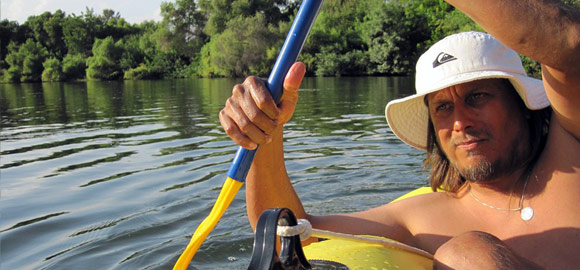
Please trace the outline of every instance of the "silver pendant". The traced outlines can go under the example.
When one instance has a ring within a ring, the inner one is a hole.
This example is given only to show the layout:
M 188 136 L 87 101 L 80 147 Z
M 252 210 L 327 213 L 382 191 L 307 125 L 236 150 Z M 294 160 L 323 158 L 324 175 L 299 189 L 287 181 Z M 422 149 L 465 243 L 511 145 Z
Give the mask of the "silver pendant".
M 534 214 L 534 212 L 532 208 L 528 206 L 528 207 L 523 208 L 520 213 L 521 215 L 521 219 L 525 221 L 528 221 L 532 219 Z

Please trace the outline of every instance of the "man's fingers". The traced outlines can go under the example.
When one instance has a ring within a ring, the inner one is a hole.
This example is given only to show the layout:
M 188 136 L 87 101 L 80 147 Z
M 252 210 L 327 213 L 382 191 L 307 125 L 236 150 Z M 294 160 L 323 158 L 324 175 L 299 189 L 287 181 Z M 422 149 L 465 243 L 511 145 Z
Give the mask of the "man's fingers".
M 242 100 L 243 105 L 241 108 L 249 121 L 257 126 L 261 130 L 268 134 L 269 134 L 275 129 L 277 125 L 276 120 L 272 119 L 261 110 L 258 107 L 250 96 L 248 96 Z
M 298 90 L 305 73 L 305 65 L 302 63 L 295 63 L 290 69 L 284 81 L 284 93 L 280 101 L 279 107 L 274 101 L 270 93 L 261 79 L 253 76 L 248 77 L 242 84 L 235 85 L 232 92 L 232 96 L 227 100 L 225 108 L 219 114 L 220 121 L 226 133 L 237 144 L 247 149 L 255 149 L 258 144 L 265 144 L 271 141 L 270 133 L 281 124 L 287 122 L 292 115 L 298 98 Z M 284 119 L 281 123 L 280 118 Z
M 265 113 L 269 118 L 273 119 L 277 119 L 279 115 L 279 111 L 276 104 L 273 99 L 269 91 L 262 80 L 254 76 L 250 76 L 244 81 L 244 85 L 248 88 L 252 98 L 257 107 Z
M 256 149 L 257 145 L 251 139 L 244 135 L 237 125 L 234 120 L 229 117 L 226 112 L 226 109 L 222 109 L 224 110 L 220 111 L 219 117 L 221 124 L 225 131 L 228 136 L 237 144 L 249 150 Z
M 247 148 L 254 146 L 245 143 L 245 137 L 250 139 L 255 144 L 262 144 L 267 143 L 271 140 L 269 135 L 265 134 L 251 119 L 250 120 L 241 106 L 231 99 L 228 99 L 226 107 L 220 115 L 220 121 L 223 117 L 222 125 L 225 130 L 224 122 L 230 130 L 226 130 L 226 133 L 237 143 Z M 271 120 L 267 119 L 269 121 L 269 125 L 275 127 L 276 124 Z
M 260 129 L 269 134 L 273 131 L 276 126 L 276 119 L 278 118 L 279 112 L 278 108 L 272 99 L 270 94 L 261 81 L 259 83 L 257 77 L 248 77 L 244 83 L 250 90 L 238 99 L 241 104 L 241 108 L 249 120 L 253 123 Z

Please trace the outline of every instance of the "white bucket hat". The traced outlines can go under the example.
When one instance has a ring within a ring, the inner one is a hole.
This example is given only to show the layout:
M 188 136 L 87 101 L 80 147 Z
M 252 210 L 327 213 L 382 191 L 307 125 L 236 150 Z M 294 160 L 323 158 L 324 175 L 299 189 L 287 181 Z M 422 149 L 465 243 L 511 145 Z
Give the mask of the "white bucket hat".
M 532 110 L 538 110 L 550 106 L 545 92 L 542 81 L 534 78 L 528 77 L 517 53 L 504 45 L 488 34 L 477 32 L 465 32 L 448 36 L 435 44 L 420 57 L 416 66 L 416 95 L 390 101 L 387 105 L 385 111 L 387 121 L 394 134 L 404 142 L 415 148 L 426 150 L 427 145 L 428 123 L 428 109 L 424 102 L 424 96 L 451 86 L 472 81 L 491 78 L 504 78 L 509 79 L 527 107 Z

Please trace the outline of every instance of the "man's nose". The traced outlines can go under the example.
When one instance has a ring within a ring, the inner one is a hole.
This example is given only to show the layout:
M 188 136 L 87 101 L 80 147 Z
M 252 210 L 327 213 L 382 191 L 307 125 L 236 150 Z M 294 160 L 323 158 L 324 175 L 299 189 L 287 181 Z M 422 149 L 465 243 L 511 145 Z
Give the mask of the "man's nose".
M 454 105 L 454 114 L 453 131 L 459 132 L 463 132 L 473 127 L 474 123 L 475 116 L 473 112 L 463 103 L 461 102 L 457 102 L 459 103 Z

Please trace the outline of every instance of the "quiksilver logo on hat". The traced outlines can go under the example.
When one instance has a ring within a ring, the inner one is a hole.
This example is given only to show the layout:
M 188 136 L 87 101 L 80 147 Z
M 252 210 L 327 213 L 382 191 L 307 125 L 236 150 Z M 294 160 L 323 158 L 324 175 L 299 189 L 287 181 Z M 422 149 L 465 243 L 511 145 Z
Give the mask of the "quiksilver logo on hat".
M 455 60 L 457 60 L 457 58 L 447 53 L 443 52 L 440 52 L 433 63 L 433 68 L 435 68 L 445 63 Z

